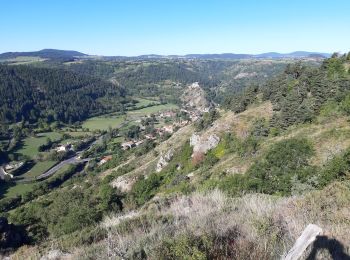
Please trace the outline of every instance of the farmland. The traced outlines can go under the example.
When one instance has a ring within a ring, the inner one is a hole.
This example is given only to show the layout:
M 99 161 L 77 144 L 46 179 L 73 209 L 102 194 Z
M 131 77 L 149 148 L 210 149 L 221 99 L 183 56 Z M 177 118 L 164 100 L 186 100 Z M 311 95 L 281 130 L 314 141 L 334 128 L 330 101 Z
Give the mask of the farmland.
M 32 158 L 38 153 L 38 150 L 39 146 L 45 143 L 47 138 L 49 138 L 54 141 L 55 140 L 57 140 L 61 138 L 61 134 L 57 132 L 49 132 L 47 133 L 41 133 L 34 137 L 28 137 L 24 139 L 22 144 L 20 148 L 14 152 Z
M 136 120 L 140 117 L 159 112 L 178 108 L 178 106 L 174 104 L 161 104 L 157 105 L 146 107 L 129 111 L 124 115 L 107 114 L 102 116 L 93 117 L 86 120 L 82 125 L 82 127 L 91 131 L 98 130 L 106 130 L 110 127 L 115 128 L 120 126 L 126 121 L 132 120 Z M 154 101 L 147 100 L 142 98 L 140 102 L 136 104 L 140 107 L 148 105 Z
M 108 114 L 106 115 L 95 117 L 90 118 L 83 123 L 82 127 L 92 131 L 97 130 L 106 130 L 110 127 L 115 128 L 117 127 L 124 122 L 124 117 L 122 116 L 117 116 Z

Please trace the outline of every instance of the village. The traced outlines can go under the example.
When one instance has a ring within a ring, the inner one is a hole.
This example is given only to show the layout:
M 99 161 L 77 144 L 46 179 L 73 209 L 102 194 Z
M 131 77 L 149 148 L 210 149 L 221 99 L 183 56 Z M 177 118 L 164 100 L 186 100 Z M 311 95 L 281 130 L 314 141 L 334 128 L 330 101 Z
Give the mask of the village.
M 199 111 L 195 110 L 179 109 L 181 110 L 172 110 L 161 112 L 143 117 L 136 121 L 140 124 L 140 138 L 128 138 L 125 142 L 121 143 L 121 148 L 124 150 L 128 150 L 135 147 L 139 146 L 148 140 L 153 141 L 166 136 L 171 136 L 174 132 L 183 127 L 187 125 L 191 122 L 195 122 L 197 120 L 201 117 L 201 113 Z M 152 125 L 161 125 L 153 128 L 147 131 L 147 127 L 141 122 L 146 122 L 150 119 L 152 119 Z M 160 124 L 164 122 L 164 125 Z

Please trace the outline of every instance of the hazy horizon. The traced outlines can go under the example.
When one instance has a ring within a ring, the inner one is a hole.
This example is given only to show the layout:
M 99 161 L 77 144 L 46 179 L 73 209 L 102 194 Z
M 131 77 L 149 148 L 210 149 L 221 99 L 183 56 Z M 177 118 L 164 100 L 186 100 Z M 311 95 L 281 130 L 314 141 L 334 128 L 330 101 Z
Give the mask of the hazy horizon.
M 5 53 L 30 52 L 36 52 L 44 50 L 48 50 L 69 51 L 75 51 L 80 52 L 87 55 L 94 56 L 121 56 L 130 57 L 145 56 L 149 55 L 168 56 L 176 56 L 197 55 L 220 55 L 225 54 L 246 55 L 258 55 L 272 53 L 284 54 L 288 54 L 300 52 L 313 53 L 327 54 L 331 54 L 335 52 L 314 51 L 306 50 L 298 50 L 289 52 L 271 51 L 256 53 L 246 52 L 248 53 L 229 52 L 219 53 L 189 53 L 181 54 L 173 53 L 169 54 L 153 53 L 146 53 L 135 55 L 104 55 L 96 53 L 86 53 L 79 50 L 71 49 L 70 50 L 66 49 L 58 48 L 59 49 L 53 48 L 48 48 L 50 47 L 36 50 L 28 50 L 20 51 L 14 50 L 3 52 L 0 53 L 1 54 Z
M 15 0 L 0 3 L 0 27 L 3 39 L 0 45 L 0 53 L 9 52 L 34 51 L 47 48 L 66 50 L 74 50 L 93 55 L 116 56 L 133 56 L 154 54 L 163 55 L 173 55 L 221 53 L 256 54 L 271 52 L 288 53 L 296 51 L 327 52 L 347 52 L 350 45 L 350 36 L 345 33 L 350 22 L 350 16 L 346 13 L 350 8 L 350 2 L 345 0 L 327 1 L 280 1 L 274 0 L 264 1 L 250 0 L 242 2 L 236 1 L 183 1 L 169 2 L 157 0 L 143 1 L 137 0 L 124 2 L 116 1 L 82 1 L 54 0 L 50 1 L 36 0 L 29 1 Z

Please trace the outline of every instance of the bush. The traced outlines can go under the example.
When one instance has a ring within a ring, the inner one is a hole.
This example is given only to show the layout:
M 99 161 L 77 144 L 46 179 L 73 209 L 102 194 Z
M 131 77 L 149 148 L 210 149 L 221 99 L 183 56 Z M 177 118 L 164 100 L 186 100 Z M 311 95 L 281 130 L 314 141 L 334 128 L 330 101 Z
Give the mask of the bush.
M 349 178 L 350 164 L 350 149 L 346 150 L 343 154 L 336 157 L 335 157 L 327 163 L 318 176 L 317 183 L 319 188 L 321 188 L 336 180 L 342 179 Z
M 197 122 L 196 122 L 195 126 L 197 131 L 200 131 L 205 129 L 209 127 L 214 121 L 220 117 L 220 116 L 219 112 L 215 109 L 211 109 L 209 112 L 205 113 L 204 114 L 202 118 Z
M 340 107 L 342 111 L 344 111 L 346 115 L 350 115 L 350 94 L 348 94 L 340 104 Z
M 260 158 L 249 168 L 246 174 L 242 175 L 235 175 L 226 177 L 220 180 L 214 181 L 210 180 L 204 183 L 204 187 L 208 189 L 218 187 L 231 195 L 238 195 L 246 191 L 250 191 L 271 194 L 281 194 L 286 195 L 291 193 L 293 184 L 296 180 L 295 177 L 302 182 L 307 182 L 315 173 L 315 169 L 309 165 L 308 161 L 314 152 L 311 144 L 306 139 L 290 139 L 276 143 Z
M 138 206 L 142 205 L 149 200 L 154 197 L 164 178 L 162 174 L 158 174 L 154 173 L 150 175 L 149 175 L 147 179 L 142 176 L 138 180 L 133 186 L 130 195 L 131 200 Z
M 271 194 L 276 193 L 288 194 L 291 190 L 291 177 L 295 175 L 303 176 L 303 171 L 309 166 L 308 161 L 314 152 L 311 144 L 305 139 L 290 139 L 276 143 L 272 146 L 263 158 L 254 163 L 247 172 L 248 181 L 247 181 L 248 189 L 258 192 Z

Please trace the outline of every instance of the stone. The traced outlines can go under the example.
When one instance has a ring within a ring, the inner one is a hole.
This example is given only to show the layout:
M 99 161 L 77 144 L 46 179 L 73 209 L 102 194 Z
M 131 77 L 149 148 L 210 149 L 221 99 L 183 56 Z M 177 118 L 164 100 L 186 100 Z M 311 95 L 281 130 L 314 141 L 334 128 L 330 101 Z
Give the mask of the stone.
M 172 147 L 171 149 L 167 151 L 164 155 L 162 153 L 161 155 L 156 166 L 156 172 L 160 172 L 163 168 L 167 166 L 173 157 L 174 155 L 174 150 Z
M 217 136 L 218 135 L 212 134 L 207 137 L 202 137 L 197 134 L 193 134 L 190 139 L 190 144 L 193 148 L 193 154 L 196 153 L 201 153 L 206 154 L 207 152 L 208 151 L 214 148 L 219 144 L 220 140 L 221 139 Z

